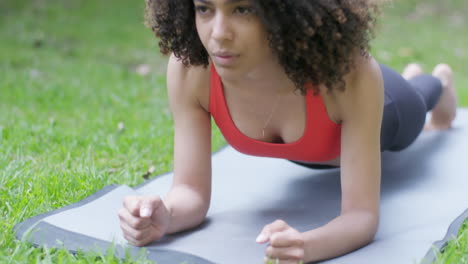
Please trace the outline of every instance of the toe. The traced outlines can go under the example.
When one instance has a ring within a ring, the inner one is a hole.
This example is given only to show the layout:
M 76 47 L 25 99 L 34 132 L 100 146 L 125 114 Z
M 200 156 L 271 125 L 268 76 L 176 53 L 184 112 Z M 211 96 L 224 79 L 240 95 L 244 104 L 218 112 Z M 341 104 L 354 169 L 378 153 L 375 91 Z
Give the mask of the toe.
M 444 87 L 451 86 L 453 81 L 453 72 L 450 66 L 446 64 L 438 64 L 434 69 L 432 73 L 432 75 L 440 79 Z
M 423 74 L 423 70 L 421 66 L 419 64 L 415 63 L 411 63 L 406 66 L 402 74 L 403 77 L 407 80 L 419 75 Z

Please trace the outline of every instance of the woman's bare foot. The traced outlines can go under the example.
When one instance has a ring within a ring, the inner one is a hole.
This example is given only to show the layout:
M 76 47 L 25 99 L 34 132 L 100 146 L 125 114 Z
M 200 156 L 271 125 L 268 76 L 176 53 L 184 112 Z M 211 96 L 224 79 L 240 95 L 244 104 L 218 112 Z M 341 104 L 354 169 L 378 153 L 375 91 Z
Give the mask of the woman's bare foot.
M 403 71 L 402 76 L 404 78 L 407 80 L 408 80 L 416 76 L 423 74 L 423 70 L 421 66 L 420 65 L 415 63 L 410 63 L 412 64 L 408 64 Z
M 441 80 L 442 84 L 442 93 L 440 98 L 438 102 L 432 110 L 431 120 L 427 123 L 425 129 L 428 130 L 445 130 L 450 128 L 453 120 L 455 119 L 457 107 L 457 101 L 456 92 L 453 83 L 453 72 L 451 68 L 446 64 L 438 64 L 434 69 L 432 73 L 433 76 Z

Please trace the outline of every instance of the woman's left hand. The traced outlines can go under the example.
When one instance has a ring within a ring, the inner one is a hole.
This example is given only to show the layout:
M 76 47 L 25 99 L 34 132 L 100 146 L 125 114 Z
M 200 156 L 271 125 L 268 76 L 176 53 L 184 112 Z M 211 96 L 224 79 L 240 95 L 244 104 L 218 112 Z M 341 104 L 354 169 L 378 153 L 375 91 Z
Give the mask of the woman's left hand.
M 305 242 L 302 233 L 291 227 L 283 220 L 276 220 L 276 221 L 265 226 L 256 240 L 256 242 L 261 244 L 269 242 L 269 245 L 266 250 L 265 264 L 294 264 L 303 263 L 304 256 L 305 252 L 304 247 Z

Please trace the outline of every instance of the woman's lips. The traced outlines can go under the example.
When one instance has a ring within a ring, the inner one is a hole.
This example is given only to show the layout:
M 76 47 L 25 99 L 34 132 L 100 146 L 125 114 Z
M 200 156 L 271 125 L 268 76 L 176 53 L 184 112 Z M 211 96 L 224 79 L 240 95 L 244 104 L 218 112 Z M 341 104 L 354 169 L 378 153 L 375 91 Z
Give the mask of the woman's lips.
M 240 56 L 233 54 L 214 54 L 214 57 L 213 55 L 216 64 L 222 66 L 232 66 L 236 61 L 236 59 Z

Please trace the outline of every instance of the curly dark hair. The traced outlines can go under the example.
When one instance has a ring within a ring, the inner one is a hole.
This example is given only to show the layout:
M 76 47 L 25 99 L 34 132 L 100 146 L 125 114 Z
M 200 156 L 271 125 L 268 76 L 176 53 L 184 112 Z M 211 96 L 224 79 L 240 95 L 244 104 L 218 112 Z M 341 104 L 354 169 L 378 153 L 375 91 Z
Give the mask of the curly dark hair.
M 330 90 L 336 88 L 344 91 L 345 85 L 343 78 L 353 68 L 356 55 L 369 56 L 370 42 L 374 34 L 375 17 L 379 10 L 379 1 L 374 0 L 249 0 L 255 12 L 263 24 L 268 34 L 269 45 L 278 58 L 287 75 L 304 95 L 307 89 L 303 86 L 307 82 L 314 84 L 314 93 L 318 92 L 317 84 L 324 84 Z M 146 0 L 145 22 L 160 39 L 159 44 L 161 53 L 166 54 L 172 53 L 183 61 L 186 66 L 193 65 L 200 65 L 209 66 L 209 56 L 198 36 L 195 23 L 195 12 L 193 0 Z

